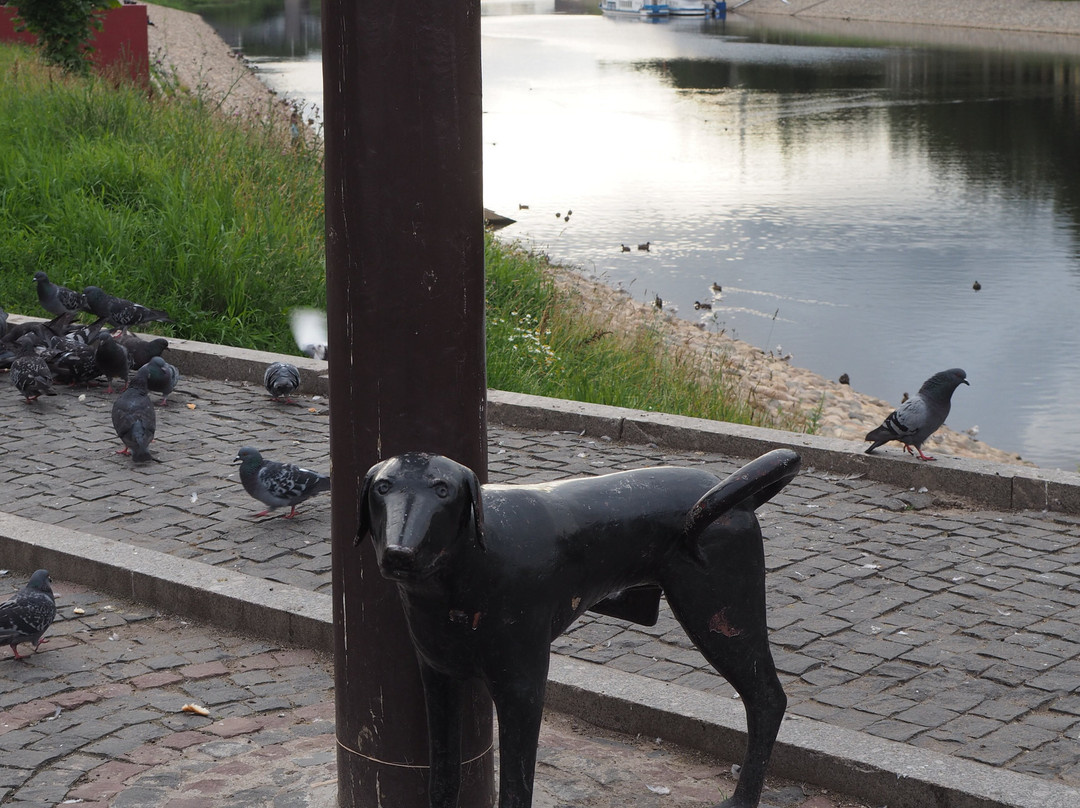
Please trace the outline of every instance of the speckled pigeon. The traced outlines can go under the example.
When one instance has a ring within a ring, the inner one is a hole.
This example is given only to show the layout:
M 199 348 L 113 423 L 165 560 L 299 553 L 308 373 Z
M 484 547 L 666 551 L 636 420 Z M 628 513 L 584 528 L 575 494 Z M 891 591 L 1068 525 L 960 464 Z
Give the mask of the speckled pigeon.
M 125 445 L 124 449 L 117 452 L 121 454 L 130 454 L 135 463 L 154 459 L 150 453 L 148 448 L 155 435 L 156 427 L 156 417 L 154 407 L 149 398 L 147 390 L 149 364 L 136 373 L 126 389 L 113 403 L 111 415 L 115 432 Z
M 959 384 L 968 384 L 965 371 L 959 368 L 953 368 L 935 374 L 925 381 L 917 393 L 906 400 L 883 421 L 882 425 L 867 434 L 866 439 L 873 444 L 865 450 L 867 454 L 885 443 L 896 439 L 904 444 L 904 450 L 911 454 L 914 446 L 920 460 L 933 460 L 934 458 L 922 452 L 921 445 L 945 422 L 951 407 L 951 397 Z
M 264 375 L 263 383 L 267 391 L 275 401 L 291 402 L 288 396 L 296 391 L 300 385 L 300 372 L 296 366 L 285 362 L 274 362 L 267 366 Z
M 326 316 L 324 312 L 313 309 L 301 308 L 291 311 L 291 328 L 296 342 L 301 352 L 309 357 L 326 360 L 328 356 L 328 333 Z
M 95 346 L 74 339 L 62 340 L 58 338 L 45 358 L 56 383 L 73 385 L 78 384 L 86 384 L 101 376 L 102 372 L 97 363 L 97 350 Z
M 36 282 L 38 300 L 44 309 L 54 315 L 59 315 L 71 312 L 90 311 L 85 296 L 81 293 L 50 281 L 46 273 L 39 270 L 32 279 Z
M 298 466 L 264 459 L 256 448 L 242 447 L 233 461 L 240 463 L 240 479 L 246 491 L 253 497 L 269 507 L 255 517 L 265 516 L 278 507 L 291 506 L 291 510 L 284 518 L 292 518 L 295 514 L 296 506 L 318 493 L 330 490 L 330 477 Z
M 10 646 L 17 661 L 25 658 L 18 653 L 17 645 L 26 642 L 32 643 L 36 652 L 43 641 L 42 637 L 52 624 L 56 613 L 55 598 L 50 584 L 51 580 L 47 570 L 39 569 L 32 575 L 25 587 L 8 600 L 0 604 L 0 642 Z
M 37 344 L 31 335 L 25 335 L 19 339 L 15 356 L 10 365 L 10 378 L 12 383 L 28 402 L 37 400 L 41 395 L 56 395 L 52 389 L 53 379 L 52 373 L 44 357 L 37 353 Z
M 165 311 L 152 309 L 138 303 L 111 295 L 96 286 L 88 286 L 83 289 L 90 311 L 100 319 L 114 326 L 124 329 L 147 322 L 156 321 L 172 322 L 169 316 Z
M 162 394 L 162 398 L 159 403 L 162 407 L 167 405 L 168 397 L 174 390 L 180 378 L 180 373 L 176 367 L 168 363 L 160 356 L 154 356 L 143 367 L 146 373 L 148 390 Z

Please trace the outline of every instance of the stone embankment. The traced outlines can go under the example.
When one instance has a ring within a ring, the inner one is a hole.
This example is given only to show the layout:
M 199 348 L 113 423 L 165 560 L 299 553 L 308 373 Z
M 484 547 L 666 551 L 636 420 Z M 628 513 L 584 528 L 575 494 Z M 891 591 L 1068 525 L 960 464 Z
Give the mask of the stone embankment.
M 715 372 L 727 376 L 738 395 L 763 404 L 785 419 L 800 413 L 819 435 L 860 441 L 890 413 L 899 402 L 886 402 L 796 366 L 786 359 L 635 301 L 626 293 L 590 279 L 569 268 L 552 267 L 553 276 L 576 304 L 622 329 L 658 327 L 672 346 L 683 346 L 700 354 Z M 947 0 L 919 0 L 909 5 L 884 4 L 869 0 L 828 0 L 822 4 L 810 0 L 751 0 L 738 13 L 763 13 L 848 21 L 930 23 L 921 27 L 936 32 L 942 24 L 1006 31 L 1037 32 L 1025 45 L 1055 50 L 1063 39 L 1073 42 L 1080 31 L 1080 3 L 1063 0 Z M 203 19 L 192 14 L 149 4 L 151 57 L 176 85 L 220 104 L 226 114 L 289 118 L 294 108 L 268 89 Z M 927 442 L 927 451 L 1007 463 L 1024 463 L 1018 455 L 990 447 L 963 431 L 945 427 Z

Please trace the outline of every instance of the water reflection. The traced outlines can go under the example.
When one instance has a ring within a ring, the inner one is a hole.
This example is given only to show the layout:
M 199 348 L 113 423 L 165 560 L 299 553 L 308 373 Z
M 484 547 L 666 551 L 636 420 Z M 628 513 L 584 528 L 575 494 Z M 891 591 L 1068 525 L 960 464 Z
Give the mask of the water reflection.
M 1068 405 L 1080 396 L 1080 335 L 1071 323 L 1080 295 L 1080 58 L 1072 48 L 1046 55 L 995 33 L 993 50 L 951 40 L 949 31 L 934 30 L 942 44 L 918 45 L 876 28 L 784 20 L 674 20 L 658 25 L 574 13 L 567 4 L 492 2 L 483 4 L 485 205 L 520 220 L 505 233 L 630 290 L 638 300 L 659 294 L 689 319 L 715 281 L 725 292 L 704 322 L 767 349 L 793 353 L 795 363 L 834 379 L 846 372 L 856 389 L 896 402 L 935 370 L 962 365 L 973 383 L 954 399 L 952 428 L 979 426 L 980 438 L 1045 465 L 1075 470 L 1080 458 L 1080 430 Z M 305 58 L 262 61 L 267 80 L 321 106 L 321 70 L 314 50 Z M 285 29 L 272 15 L 259 17 L 261 30 Z M 651 251 L 624 253 L 619 245 L 647 242 Z M 553 216 L 572 207 L 570 222 Z

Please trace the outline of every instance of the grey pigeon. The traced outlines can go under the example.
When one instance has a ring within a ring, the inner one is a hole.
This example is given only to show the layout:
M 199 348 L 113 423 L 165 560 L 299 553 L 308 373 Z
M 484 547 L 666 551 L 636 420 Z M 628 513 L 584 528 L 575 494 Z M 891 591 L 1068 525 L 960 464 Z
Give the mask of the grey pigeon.
M 160 356 L 154 356 L 143 367 L 146 373 L 148 390 L 162 394 L 162 398 L 159 403 L 162 407 L 167 405 L 168 397 L 174 390 L 180 378 L 180 373 L 176 367 L 168 363 Z
M 62 340 L 58 338 L 49 353 L 44 357 L 53 375 L 54 381 L 59 384 L 86 384 L 103 375 L 97 363 L 97 350 L 95 346 L 73 339 Z
M 240 463 L 240 479 L 246 491 L 254 498 L 267 505 L 267 509 L 254 515 L 258 517 L 265 516 L 278 507 L 291 506 L 291 511 L 284 518 L 292 518 L 295 514 L 296 506 L 318 493 L 330 490 L 330 477 L 295 465 L 264 459 L 256 448 L 242 447 L 233 461 Z
M 300 385 L 300 376 L 299 369 L 294 365 L 283 362 L 274 362 L 267 366 L 264 376 L 263 382 L 266 389 L 275 401 L 291 402 L 288 396 L 296 391 Z
M 148 340 L 121 329 L 112 333 L 113 338 L 121 344 L 127 351 L 131 370 L 137 370 L 147 363 L 153 356 L 161 356 L 168 347 L 168 340 L 161 337 Z
M 96 361 L 101 374 L 106 376 L 108 380 L 107 393 L 113 393 L 112 382 L 113 378 L 122 379 L 126 388 L 128 380 L 130 363 L 127 352 L 123 345 L 113 339 L 112 335 L 104 330 L 96 335 Z
M 883 424 L 866 435 L 866 440 L 873 444 L 864 451 L 871 453 L 878 447 L 892 440 L 897 440 L 903 443 L 905 451 L 911 454 L 913 445 L 921 460 L 933 460 L 934 458 L 922 452 L 921 445 L 945 422 L 951 407 L 951 397 L 959 384 L 968 384 L 965 371 L 959 368 L 953 368 L 935 374 L 925 381 L 917 393 L 906 400 L 884 420 Z
M 328 358 L 328 333 L 326 316 L 324 312 L 313 309 L 301 308 L 291 311 L 291 328 L 296 342 L 301 352 L 309 357 L 324 360 Z
M 14 659 L 20 660 L 25 658 L 18 653 L 17 645 L 24 642 L 32 643 L 36 652 L 42 641 L 42 637 L 52 624 L 56 613 L 55 598 L 50 585 L 51 580 L 47 570 L 40 569 L 33 574 L 25 587 L 8 600 L 0 604 L 0 643 L 9 644 L 14 654 Z
M 127 388 L 113 403 L 111 415 L 115 432 L 125 445 L 124 449 L 117 452 L 121 454 L 130 454 L 135 463 L 154 459 L 150 453 L 148 448 L 155 435 L 156 427 L 156 417 L 154 407 L 149 398 L 147 390 L 148 365 L 141 369 L 135 374 Z
M 51 282 L 45 272 L 39 271 L 32 277 L 36 284 L 38 299 L 44 309 L 54 315 L 84 311 L 89 311 L 87 300 L 82 293 Z
M 34 338 L 25 334 L 19 341 L 15 356 L 10 365 L 10 378 L 12 383 L 28 402 L 37 400 L 41 395 L 56 395 L 52 389 L 53 379 L 52 373 L 44 357 L 38 354 Z
M 111 295 L 96 286 L 86 286 L 83 291 L 90 311 L 100 319 L 112 325 L 126 330 L 132 326 L 154 321 L 172 322 L 169 316 L 165 311 L 152 309 L 138 303 Z

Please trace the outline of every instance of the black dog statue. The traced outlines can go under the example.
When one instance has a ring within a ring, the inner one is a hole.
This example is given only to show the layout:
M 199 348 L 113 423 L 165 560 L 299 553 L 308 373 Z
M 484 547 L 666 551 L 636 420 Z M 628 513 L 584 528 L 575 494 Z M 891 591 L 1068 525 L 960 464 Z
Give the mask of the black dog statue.
M 477 676 L 487 685 L 498 715 L 500 755 L 499 808 L 530 808 L 551 642 L 586 610 L 655 623 L 661 590 L 695 647 L 739 692 L 747 714 L 747 747 L 737 788 L 721 808 L 755 808 L 787 702 L 769 648 L 766 622 L 764 549 L 755 509 L 779 492 L 797 473 L 801 461 L 796 453 L 779 448 L 758 458 L 722 481 L 705 469 L 661 467 L 532 485 L 480 485 L 471 470 L 443 456 L 418 453 L 401 454 L 371 467 L 362 486 L 359 541 L 370 531 L 382 575 L 397 583 L 420 668 L 428 718 L 430 762 L 429 803 L 432 808 L 456 808 L 460 784 L 461 684 Z M 642 597 L 651 603 L 651 615 L 640 616 Z

